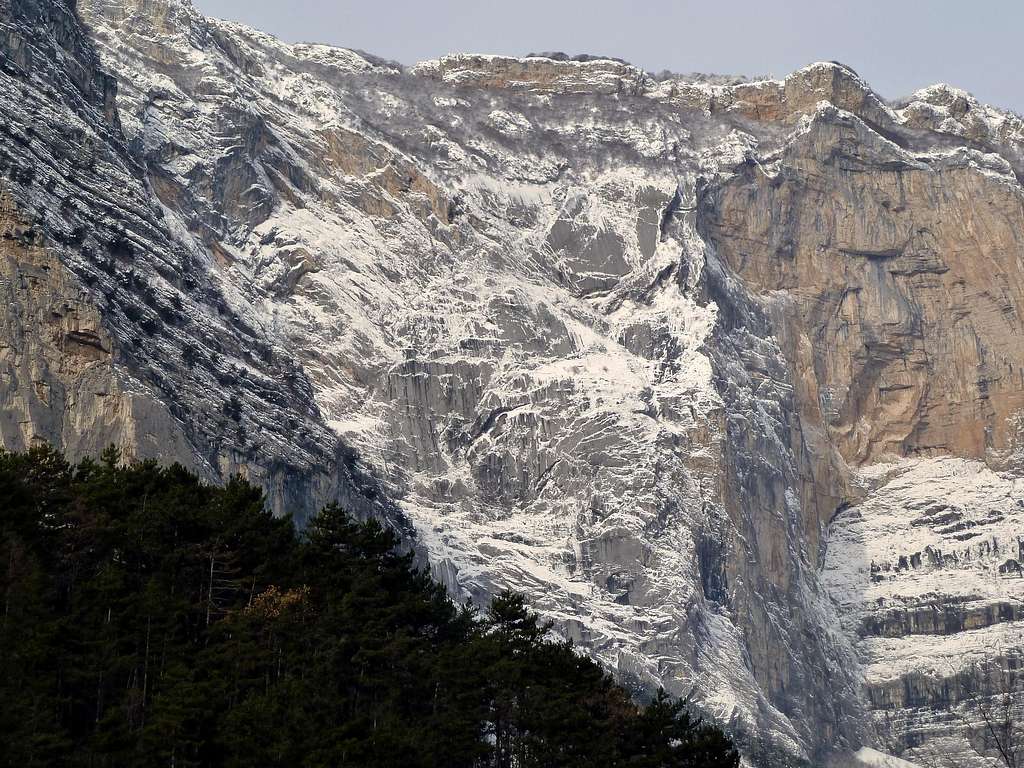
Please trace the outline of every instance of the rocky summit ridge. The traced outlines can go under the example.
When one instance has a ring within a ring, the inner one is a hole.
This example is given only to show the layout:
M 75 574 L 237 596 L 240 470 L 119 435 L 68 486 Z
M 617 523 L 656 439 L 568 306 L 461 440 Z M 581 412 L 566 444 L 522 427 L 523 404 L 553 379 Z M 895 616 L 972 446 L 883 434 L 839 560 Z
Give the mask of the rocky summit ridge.
M 408 68 L 348 49 L 288 44 L 241 25 L 207 18 L 176 0 L 0 0 L 0 293 L 0 437 L 13 450 L 46 440 L 79 457 L 114 442 L 129 456 L 178 460 L 214 480 L 239 472 L 264 485 L 274 508 L 305 514 L 330 499 L 398 526 L 454 594 L 481 601 L 507 586 L 523 591 L 560 631 L 642 693 L 660 686 L 692 700 L 737 735 L 753 765 L 813 765 L 886 753 L 912 761 L 956 754 L 978 766 L 977 704 L 1017 689 L 1022 647 L 1024 328 L 1024 121 L 941 84 L 889 105 L 847 66 L 819 62 L 776 81 L 653 76 L 618 60 L 454 55 Z

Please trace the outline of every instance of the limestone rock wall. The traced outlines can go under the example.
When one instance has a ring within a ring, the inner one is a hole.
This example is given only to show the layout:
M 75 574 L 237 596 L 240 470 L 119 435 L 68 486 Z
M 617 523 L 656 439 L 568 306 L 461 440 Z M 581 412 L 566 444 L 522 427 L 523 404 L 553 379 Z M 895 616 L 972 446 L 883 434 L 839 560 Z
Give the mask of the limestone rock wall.
M 123 381 L 113 364 L 116 351 L 92 298 L 56 256 L 36 241 L 41 233 L 20 221 L 12 199 L 0 199 L 0 235 L 2 303 L 6 310 L 0 321 L 4 394 L 1 408 L 3 445 L 12 450 L 25 450 L 39 442 L 62 446 L 71 457 L 96 456 L 110 444 L 118 446 L 127 458 L 157 458 L 190 464 L 193 456 L 181 429 L 161 402 L 134 390 L 130 381 Z
M 816 115 L 768 168 L 752 163 L 707 199 L 707 230 L 721 257 L 751 288 L 763 294 L 785 292 L 797 314 L 795 345 L 811 350 L 805 399 L 821 410 L 821 420 L 845 459 L 856 466 L 886 458 L 914 455 L 950 454 L 1002 462 L 1019 453 L 1016 415 L 1024 403 L 1022 324 L 1019 314 L 1024 287 L 1021 259 L 1024 248 L 1024 198 L 1005 159 L 970 151 L 918 156 L 876 134 L 856 116 L 830 109 Z
M 1021 122 L 943 85 L 888 106 L 848 67 L 815 63 L 777 82 L 649 75 L 620 61 L 458 55 L 406 69 L 361 53 L 316 45 L 290 45 L 239 25 L 205 18 L 184 0 L 7 0 L 0 5 L 0 169 L 5 175 L 0 209 L 1 437 L 10 448 L 45 439 L 84 454 L 112 440 L 131 455 L 180 459 L 215 480 L 239 470 L 263 484 L 274 508 L 303 515 L 331 498 L 401 525 L 454 595 L 482 601 L 507 586 L 523 591 L 557 628 L 642 693 L 661 685 L 723 722 L 757 766 L 814 765 L 880 749 L 913 757 L 967 749 L 977 730 L 948 724 L 1013 685 L 1020 627 L 1015 473 L 1020 472 Z M 897 475 L 924 488 L 954 469 L 982 482 L 976 499 L 949 509 L 901 490 Z M 964 646 L 970 663 L 946 668 Z
M 129 457 L 155 457 L 180 461 L 214 480 L 241 472 L 264 484 L 274 506 L 294 508 L 300 516 L 337 495 L 364 512 L 371 508 L 372 482 L 359 476 L 348 451 L 325 427 L 309 395 L 309 381 L 281 348 L 273 349 L 249 321 L 227 307 L 225 288 L 209 265 L 216 256 L 202 247 L 160 203 L 153 182 L 123 134 L 116 103 L 117 81 L 101 69 L 96 50 L 71 3 L 13 0 L 0 4 L 0 53 L 2 202 L 4 319 L 4 446 L 21 449 L 40 440 L 56 444 L 74 457 L 97 453 L 112 442 Z

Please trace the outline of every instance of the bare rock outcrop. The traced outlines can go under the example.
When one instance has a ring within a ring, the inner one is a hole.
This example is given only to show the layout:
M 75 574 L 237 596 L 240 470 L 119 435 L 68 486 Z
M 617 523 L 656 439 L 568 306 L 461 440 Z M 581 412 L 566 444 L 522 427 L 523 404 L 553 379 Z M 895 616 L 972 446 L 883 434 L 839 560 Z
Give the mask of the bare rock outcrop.
M 856 466 L 886 458 L 944 453 L 1004 463 L 1020 453 L 1018 428 L 1014 418 L 1024 404 L 1022 326 L 1018 311 L 1024 296 L 1020 259 L 1024 246 L 1024 198 L 1005 160 L 969 150 L 917 155 L 876 134 L 858 118 L 830 107 L 816 114 L 768 166 L 753 162 L 706 199 L 707 231 L 722 258 L 754 291 L 784 297 L 796 314 L 793 345 L 811 350 L 804 398 L 810 409 L 821 408 L 821 422 L 846 460 Z
M 755 765 L 815 765 L 878 749 L 926 756 L 976 738 L 970 727 L 947 727 L 972 701 L 1004 691 L 1020 650 L 1016 541 L 1017 511 L 919 508 L 891 472 L 925 485 L 955 468 L 996 487 L 1020 473 L 1022 242 L 1020 121 L 938 85 L 893 108 L 846 66 L 816 63 L 780 80 L 737 81 L 651 76 L 621 61 L 587 58 L 454 56 L 406 69 L 361 53 L 315 45 L 290 45 L 240 25 L 205 18 L 184 0 L 10 0 L 0 5 L 2 204 L 0 208 L 0 437 L 12 449 L 45 439 L 81 456 L 114 441 L 129 455 L 180 460 L 216 480 L 241 471 L 263 484 L 275 509 L 304 514 L 329 499 L 400 524 L 454 594 L 482 602 L 505 586 L 522 590 L 559 630 L 641 692 L 662 685 L 726 724 Z M 956 643 L 969 643 L 976 666 L 943 667 Z
M 215 480 L 240 472 L 265 485 L 273 504 L 304 514 L 332 497 L 346 497 L 356 509 L 369 512 L 375 492 L 352 465 L 351 452 L 326 428 L 309 396 L 309 381 L 281 349 L 274 349 L 248 319 L 229 309 L 225 295 L 232 290 L 215 275 L 216 251 L 191 236 L 154 193 L 162 181 L 149 173 L 125 137 L 116 102 L 117 82 L 101 69 L 97 53 L 72 4 L 39 0 L 12 0 L 0 6 L 3 105 L 0 109 L 0 166 L 4 173 L 2 202 L 4 316 L 4 445 L 20 449 L 41 440 L 61 446 L 73 457 L 96 453 L 112 442 L 129 457 L 175 459 Z M 147 13 L 180 11 L 178 4 L 144 3 L 139 8 Z

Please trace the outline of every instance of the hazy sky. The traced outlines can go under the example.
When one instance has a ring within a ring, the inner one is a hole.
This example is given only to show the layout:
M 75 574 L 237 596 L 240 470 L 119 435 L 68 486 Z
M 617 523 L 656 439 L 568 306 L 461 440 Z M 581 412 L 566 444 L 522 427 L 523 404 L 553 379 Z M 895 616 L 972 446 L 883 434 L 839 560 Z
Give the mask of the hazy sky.
M 1020 0 L 724 0 L 510 0 L 247 0 L 192 0 L 205 14 L 240 21 L 292 42 L 320 42 L 360 49 L 407 64 L 451 52 L 518 54 L 549 50 L 617 56 L 649 70 L 780 76 L 813 61 L 835 59 L 853 67 L 887 98 L 902 96 L 933 82 L 946 82 L 967 89 L 986 102 L 1024 112 L 1024 1 Z

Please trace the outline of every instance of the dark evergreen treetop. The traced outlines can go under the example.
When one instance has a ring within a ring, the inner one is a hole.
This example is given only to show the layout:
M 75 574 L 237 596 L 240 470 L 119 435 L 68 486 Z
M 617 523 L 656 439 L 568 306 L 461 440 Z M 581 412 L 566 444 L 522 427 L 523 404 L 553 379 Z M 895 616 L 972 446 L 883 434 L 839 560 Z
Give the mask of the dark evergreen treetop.
M 396 537 L 375 522 L 357 523 L 336 506 L 326 507 L 300 535 L 288 520 L 269 516 L 259 490 L 237 478 L 222 488 L 207 485 L 179 466 L 162 468 L 151 461 L 120 467 L 116 451 L 73 467 L 51 449 L 36 449 L 26 454 L 0 453 L 0 714 L 0 763 L 10 766 L 268 766 L 481 767 L 628 766 L 632 768 L 736 768 L 739 758 L 721 731 L 694 718 L 663 694 L 641 708 L 596 665 L 549 635 L 549 630 L 516 593 L 501 594 L 483 616 L 452 603 L 443 589 L 396 549 Z

